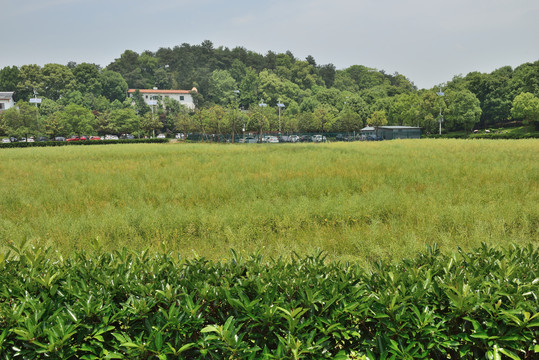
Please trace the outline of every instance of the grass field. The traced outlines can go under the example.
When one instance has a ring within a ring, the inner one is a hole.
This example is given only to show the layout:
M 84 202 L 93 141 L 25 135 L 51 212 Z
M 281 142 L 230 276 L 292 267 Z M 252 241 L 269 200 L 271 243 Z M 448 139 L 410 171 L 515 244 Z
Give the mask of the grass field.
M 0 150 L 0 250 L 10 241 L 17 242 L 28 239 L 37 246 L 51 246 L 64 252 L 89 247 L 97 238 L 107 251 L 126 246 L 133 249 L 160 248 L 165 241 L 168 247 L 188 257 L 198 255 L 217 260 L 228 257 L 230 248 L 251 254 L 259 250 L 268 255 L 288 257 L 294 251 L 300 254 L 309 254 L 320 248 L 326 251 L 329 259 L 369 261 L 376 259 L 397 259 L 410 256 L 423 249 L 425 243 L 437 243 L 444 251 L 454 251 L 458 245 L 467 250 L 484 242 L 495 245 L 538 243 L 539 236 L 539 140 L 409 140 L 365 143 L 226 145 L 186 144 L 156 144 L 49 148 L 7 149 Z

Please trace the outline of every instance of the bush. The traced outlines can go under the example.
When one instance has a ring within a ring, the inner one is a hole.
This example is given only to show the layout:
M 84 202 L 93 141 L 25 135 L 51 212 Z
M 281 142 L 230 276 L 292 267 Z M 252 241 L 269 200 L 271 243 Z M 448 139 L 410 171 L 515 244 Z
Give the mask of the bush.
M 513 359 L 537 359 L 539 348 L 537 342 L 539 323 L 538 295 L 539 251 L 531 246 L 498 250 L 484 246 L 467 253 L 460 251 L 455 255 L 443 255 L 435 245 L 411 260 L 404 260 L 396 264 L 374 263 L 371 272 L 353 264 L 326 261 L 322 253 L 289 261 L 278 259 L 265 261 L 258 255 L 243 257 L 234 252 L 229 261 L 211 262 L 204 259 L 187 260 L 171 253 L 132 252 L 125 249 L 111 253 L 103 253 L 97 245 L 92 252 L 78 252 L 67 258 L 58 256 L 50 250 L 32 249 L 10 245 L 12 252 L 0 256 L 0 357 L 82 359 L 112 358 L 263 359 L 346 359 L 366 355 L 370 359 L 459 359 L 500 358 L 502 354 Z
M 167 139 L 131 139 L 109 140 L 97 140 L 75 141 L 57 141 L 35 142 L 24 142 L 4 143 L 0 143 L 0 148 L 14 148 L 37 147 L 64 146 L 74 146 L 79 145 L 83 146 L 100 145 L 104 145 L 134 143 L 167 143 L 170 141 Z

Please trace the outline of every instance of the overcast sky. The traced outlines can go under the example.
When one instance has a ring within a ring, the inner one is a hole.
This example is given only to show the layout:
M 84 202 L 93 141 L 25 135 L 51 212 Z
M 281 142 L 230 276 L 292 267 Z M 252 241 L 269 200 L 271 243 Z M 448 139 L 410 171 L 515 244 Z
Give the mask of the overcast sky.
M 291 51 L 300 60 L 311 54 L 319 64 L 333 63 L 339 70 L 354 65 L 363 65 L 392 73 L 397 72 L 406 76 L 420 88 L 428 88 L 473 71 L 489 72 L 506 65 L 514 66 L 539 60 L 539 0 L 262 0 L 158 0 L 154 1 L 124 0 L 0 0 L 0 68 L 15 65 L 78 62 L 88 62 L 106 66 L 128 49 L 139 53 L 145 50 L 155 51 L 162 47 L 172 47 L 186 43 L 194 45 L 210 39 L 214 45 L 232 48 L 238 46 L 263 54 L 270 50 L 277 52 Z

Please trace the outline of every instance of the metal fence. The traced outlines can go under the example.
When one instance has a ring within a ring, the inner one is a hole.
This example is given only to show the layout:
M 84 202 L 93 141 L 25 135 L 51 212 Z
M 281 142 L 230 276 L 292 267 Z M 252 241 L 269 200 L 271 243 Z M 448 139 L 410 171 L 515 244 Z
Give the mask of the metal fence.
M 257 133 L 246 133 L 234 134 L 234 141 L 232 141 L 232 134 L 206 134 L 196 133 L 182 134 L 177 136 L 178 139 L 197 142 L 236 143 L 310 143 L 337 142 L 370 141 L 379 140 L 373 135 L 367 135 L 356 132 L 345 133 L 341 132 L 337 133 L 324 133 L 320 132 L 314 133 L 288 133 L 279 135 L 278 133 L 266 132 L 261 136 Z

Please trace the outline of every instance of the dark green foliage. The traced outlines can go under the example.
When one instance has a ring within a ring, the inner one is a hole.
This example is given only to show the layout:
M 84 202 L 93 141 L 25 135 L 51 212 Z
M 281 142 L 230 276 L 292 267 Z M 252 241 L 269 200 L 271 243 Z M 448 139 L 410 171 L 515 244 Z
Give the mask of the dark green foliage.
M 170 141 L 167 139 L 162 139 L 154 138 L 152 139 L 131 139 L 109 140 L 71 141 L 72 142 L 62 141 L 31 142 L 28 142 L 0 143 L 0 148 L 13 148 L 36 147 L 64 146 L 89 145 L 103 145 L 137 143 L 167 143 Z
M 370 359 L 470 359 L 489 358 L 536 359 L 539 351 L 537 342 L 539 323 L 539 251 L 531 246 L 498 250 L 485 246 L 468 253 L 460 251 L 456 256 L 442 255 L 435 244 L 413 260 L 404 260 L 397 264 L 374 263 L 372 272 L 355 265 L 324 261 L 323 253 L 287 261 L 280 259 L 264 260 L 258 255 L 243 257 L 234 252 L 230 261 L 212 262 L 202 259 L 186 260 L 171 253 L 131 252 L 125 249 L 111 253 L 103 253 L 97 244 L 92 252 L 78 252 L 66 259 L 49 249 L 25 249 L 10 244 L 11 253 L 0 255 L 0 359 L 25 358 L 89 359 L 112 358 L 147 359 L 325 359 L 350 359 L 365 355 Z

